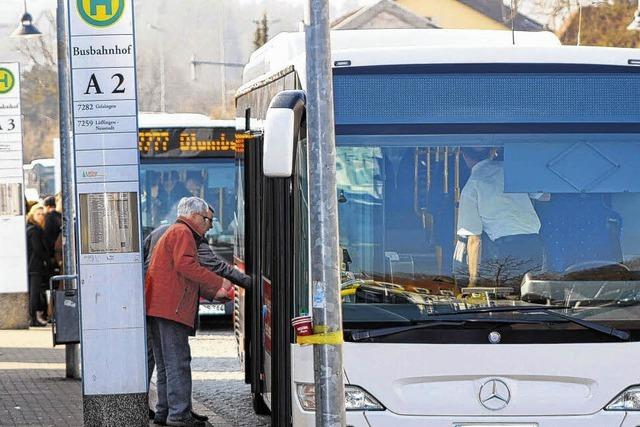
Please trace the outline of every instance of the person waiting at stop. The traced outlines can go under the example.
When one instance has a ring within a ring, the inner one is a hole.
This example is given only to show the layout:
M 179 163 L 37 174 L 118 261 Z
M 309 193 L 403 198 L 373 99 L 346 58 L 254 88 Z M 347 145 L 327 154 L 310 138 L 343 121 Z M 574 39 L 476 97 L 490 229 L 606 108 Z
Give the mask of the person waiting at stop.
M 158 399 L 154 423 L 162 425 L 190 427 L 199 427 L 205 425 L 203 421 L 194 417 L 191 406 L 191 357 L 188 339 L 193 330 L 198 309 L 198 299 L 201 294 L 211 298 L 225 298 L 232 284 L 198 264 L 197 250 L 199 242 L 210 227 L 212 220 L 212 216 L 205 201 L 196 197 L 182 198 L 178 206 L 178 219 L 163 235 L 155 245 L 145 280 L 145 296 L 148 332 L 150 336 L 158 373 L 157 385 Z
M 205 226 L 199 230 L 193 230 L 197 251 L 196 261 L 199 265 L 241 287 L 247 289 L 251 283 L 251 278 L 228 264 L 212 251 L 206 240 L 202 238 L 203 232 L 196 238 L 197 231 L 205 231 L 211 226 L 214 213 L 214 209 L 205 203 L 208 212 L 204 215 L 196 212 L 195 217 L 202 217 Z M 198 425 L 207 421 L 208 417 L 196 413 L 189 404 L 189 410 L 184 419 L 176 421 L 168 421 L 168 401 L 159 399 L 160 413 L 156 413 L 149 408 L 149 418 L 154 419 L 154 423 L 164 425 L 170 422 L 174 425 Z M 145 240 L 143 246 L 144 259 L 143 263 L 145 278 L 152 262 L 155 247 L 163 236 L 168 232 L 172 225 L 166 224 L 154 229 Z M 157 359 L 155 353 L 158 349 L 159 332 L 157 323 L 159 319 L 152 319 L 148 322 L 147 343 L 148 382 L 150 381 Z M 205 202 L 201 199 L 196 197 L 184 197 L 178 205 L 178 213 L 184 216 L 190 203 Z M 201 284 L 199 287 L 198 298 L 201 292 L 206 296 L 211 297 L 211 293 L 202 287 L 208 287 Z M 195 309 L 193 327 L 188 335 L 195 335 L 195 325 L 197 325 L 197 309 Z M 158 390 L 161 394 L 166 388 L 166 383 L 161 386 L 159 377 L 158 382 Z M 178 217 L 177 223 L 189 224 L 185 218 Z M 154 344 L 154 333 L 154 329 L 156 341 Z M 167 367 L 163 365 L 163 371 Z
M 48 252 L 49 260 L 49 274 L 52 275 L 60 274 L 60 265 L 58 262 L 56 254 L 56 244 L 61 234 L 62 226 L 62 213 L 56 210 L 57 200 L 61 195 L 49 196 L 43 200 L 44 211 L 45 215 L 44 220 L 43 237 L 43 241 Z
M 504 168 L 498 152 L 490 148 L 471 147 L 461 149 L 464 160 L 471 171 L 470 176 L 461 193 L 459 204 L 457 227 L 457 236 L 462 240 L 466 239 L 466 250 L 469 273 L 469 286 L 475 286 L 480 278 L 491 280 L 493 286 L 503 285 L 505 281 L 518 280 L 528 271 L 540 269 L 543 262 L 543 245 L 539 234 L 541 225 L 529 195 L 525 193 L 505 193 L 504 188 Z M 460 250 L 456 250 L 456 260 L 461 261 Z
M 44 207 L 40 202 L 32 206 L 27 215 L 26 236 L 29 284 L 29 304 L 30 326 L 46 326 L 45 311 L 47 307 L 46 303 L 45 290 L 48 279 L 49 267 L 48 263 L 49 259 L 48 252 L 43 239 L 44 215 Z

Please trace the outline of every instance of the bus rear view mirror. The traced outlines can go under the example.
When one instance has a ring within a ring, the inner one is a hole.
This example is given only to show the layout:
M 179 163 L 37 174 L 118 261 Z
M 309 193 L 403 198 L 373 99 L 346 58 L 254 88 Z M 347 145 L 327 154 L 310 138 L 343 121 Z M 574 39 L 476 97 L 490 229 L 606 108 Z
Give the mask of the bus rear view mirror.
M 267 111 L 264 129 L 263 160 L 263 172 L 266 177 L 279 178 L 286 178 L 292 176 L 294 149 L 295 143 L 298 138 L 301 121 L 305 107 L 305 95 L 303 91 L 295 90 L 289 90 L 278 93 L 273 99 Z
M 263 150 L 263 172 L 266 177 L 278 177 L 283 178 L 290 177 L 292 173 L 293 161 L 294 133 L 294 115 L 292 109 L 282 108 L 272 108 L 270 107 L 267 112 L 265 126 Z

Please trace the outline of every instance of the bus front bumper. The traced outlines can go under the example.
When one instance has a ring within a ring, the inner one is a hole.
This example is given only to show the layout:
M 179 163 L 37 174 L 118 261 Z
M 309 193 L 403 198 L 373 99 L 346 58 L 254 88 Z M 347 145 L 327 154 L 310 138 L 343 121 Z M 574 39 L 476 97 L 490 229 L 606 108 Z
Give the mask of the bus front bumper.
M 404 416 L 395 414 L 388 411 L 372 411 L 370 412 L 347 412 L 346 418 L 347 427 L 479 427 L 628 427 L 635 427 L 640 425 L 640 413 L 617 411 L 601 411 L 595 414 L 580 416 L 519 417 L 471 417 L 429 416 Z M 294 427 L 315 426 L 315 418 L 313 413 L 302 411 L 294 404 Z

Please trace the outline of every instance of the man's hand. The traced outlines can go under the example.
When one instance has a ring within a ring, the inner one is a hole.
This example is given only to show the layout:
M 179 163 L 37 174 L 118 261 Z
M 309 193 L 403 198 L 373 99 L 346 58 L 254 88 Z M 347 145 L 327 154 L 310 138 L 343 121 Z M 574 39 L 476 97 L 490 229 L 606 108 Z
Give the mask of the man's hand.
M 215 299 L 219 301 L 225 301 L 230 299 L 228 295 L 227 290 L 223 287 L 221 287 L 217 292 L 215 295 Z
M 208 299 L 225 300 L 230 300 L 233 295 L 233 284 L 227 280 L 223 279 L 221 287 L 214 292 L 216 288 L 213 283 L 208 286 L 201 285 L 199 289 L 200 296 L 204 297 Z
M 229 280 L 225 279 L 223 279 L 222 287 L 219 289 L 215 296 L 216 299 L 220 301 L 227 301 L 231 299 L 231 297 L 233 290 L 233 285 Z
M 234 285 L 228 280 L 227 279 L 223 279 L 222 288 L 226 290 L 227 291 L 232 288 L 233 288 Z

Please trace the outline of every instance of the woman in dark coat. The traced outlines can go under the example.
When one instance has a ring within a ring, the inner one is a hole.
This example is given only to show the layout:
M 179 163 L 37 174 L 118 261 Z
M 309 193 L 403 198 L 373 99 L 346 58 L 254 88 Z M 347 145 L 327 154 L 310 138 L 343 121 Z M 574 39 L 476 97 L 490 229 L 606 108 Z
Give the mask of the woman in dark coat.
M 47 322 L 44 316 L 47 307 L 45 295 L 45 285 L 47 280 L 49 255 L 43 240 L 44 212 L 44 208 L 42 204 L 36 204 L 31 207 L 27 216 L 27 225 L 26 229 L 29 282 L 29 306 L 31 322 L 31 326 L 46 326 Z

